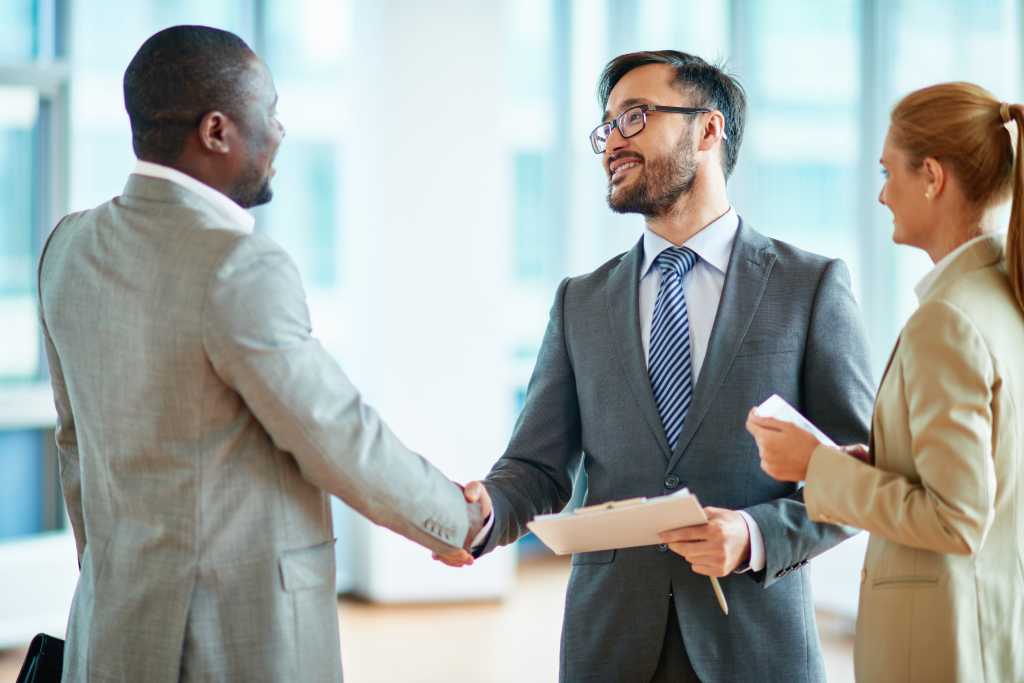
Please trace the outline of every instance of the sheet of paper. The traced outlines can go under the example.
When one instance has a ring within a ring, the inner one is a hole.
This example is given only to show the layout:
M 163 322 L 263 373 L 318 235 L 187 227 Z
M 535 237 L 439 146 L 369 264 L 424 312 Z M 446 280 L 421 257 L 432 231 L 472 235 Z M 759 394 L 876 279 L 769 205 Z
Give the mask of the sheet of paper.
M 526 526 L 547 546 L 558 555 L 573 553 L 653 545 L 661 543 L 658 533 L 676 528 L 706 523 L 707 518 L 696 496 L 684 489 L 673 494 L 647 499 L 636 499 L 593 506 L 574 512 L 538 516 Z
M 781 397 L 775 393 L 755 409 L 759 416 L 771 418 L 792 423 L 814 435 L 820 442 L 833 447 L 837 447 L 835 443 L 825 434 Z

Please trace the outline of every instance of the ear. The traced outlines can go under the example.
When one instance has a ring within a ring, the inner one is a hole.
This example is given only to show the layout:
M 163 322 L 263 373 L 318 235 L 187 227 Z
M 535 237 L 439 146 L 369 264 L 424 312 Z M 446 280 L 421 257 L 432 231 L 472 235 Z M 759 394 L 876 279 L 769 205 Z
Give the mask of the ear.
M 228 154 L 230 150 L 230 142 L 234 137 L 234 124 L 228 116 L 222 112 L 215 110 L 205 114 L 200 121 L 198 127 L 198 134 L 201 145 L 205 150 L 217 154 Z
M 926 184 L 925 189 L 925 196 L 928 200 L 937 198 L 941 195 L 945 188 L 948 180 L 948 177 L 941 163 L 937 159 L 930 157 L 926 157 L 922 163 L 921 170 Z
M 713 148 L 718 142 L 726 140 L 725 123 L 724 115 L 719 110 L 714 110 L 708 115 L 704 123 L 698 146 L 699 151 L 707 151 Z

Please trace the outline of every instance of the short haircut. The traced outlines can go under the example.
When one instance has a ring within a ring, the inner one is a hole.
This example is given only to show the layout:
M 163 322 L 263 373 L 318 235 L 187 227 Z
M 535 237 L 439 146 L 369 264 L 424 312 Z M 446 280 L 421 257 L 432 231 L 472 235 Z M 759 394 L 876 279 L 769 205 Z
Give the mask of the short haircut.
M 205 26 L 181 25 L 162 30 L 145 41 L 133 58 L 125 71 L 123 85 L 125 105 L 131 124 L 133 149 L 138 158 L 159 163 L 170 163 L 178 159 L 183 149 L 185 140 L 206 113 L 218 110 L 240 118 L 240 106 L 247 92 L 250 80 L 249 61 L 253 53 L 247 44 L 233 33 Z
M 673 50 L 635 52 L 621 55 L 609 62 L 602 73 L 598 88 L 598 96 L 602 109 L 606 109 L 611 91 L 623 76 L 634 69 L 651 64 L 667 64 L 675 69 L 675 84 L 679 89 L 691 92 L 695 96 L 694 106 L 720 110 L 724 116 L 727 139 L 723 141 L 723 168 L 725 177 L 729 178 L 736 164 L 745 126 L 746 99 L 743 87 L 735 77 L 725 72 L 722 67 L 710 64 L 700 57 Z

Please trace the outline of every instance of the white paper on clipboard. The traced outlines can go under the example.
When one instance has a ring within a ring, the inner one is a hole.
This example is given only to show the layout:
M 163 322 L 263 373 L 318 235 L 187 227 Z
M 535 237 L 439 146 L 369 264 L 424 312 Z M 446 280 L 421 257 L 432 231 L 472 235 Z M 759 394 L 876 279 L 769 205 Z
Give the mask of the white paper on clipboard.
M 838 448 L 835 442 L 777 394 L 774 394 L 755 409 L 759 416 L 771 418 L 792 423 L 815 436 L 820 442 L 832 447 Z
M 661 544 L 658 533 L 676 528 L 707 523 L 707 518 L 697 498 L 685 488 L 673 494 L 653 498 L 611 502 L 571 512 L 536 516 L 527 526 L 546 546 L 558 555 Z

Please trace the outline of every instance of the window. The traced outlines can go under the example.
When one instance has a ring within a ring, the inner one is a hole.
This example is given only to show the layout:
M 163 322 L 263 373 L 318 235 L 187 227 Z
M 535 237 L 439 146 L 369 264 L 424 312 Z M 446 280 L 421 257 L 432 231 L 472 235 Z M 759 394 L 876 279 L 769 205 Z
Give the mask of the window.
M 0 357 L 0 378 L 7 380 L 30 380 L 37 377 L 40 367 L 37 315 L 34 296 L 37 248 L 40 220 L 39 189 L 40 103 L 39 93 L 30 86 L 0 86 L 0 227 L 0 318 L 4 321 L 5 337 L 4 352 Z
M 279 93 L 279 118 L 287 131 L 275 164 L 274 201 L 255 210 L 258 229 L 267 232 L 293 257 L 314 300 L 342 285 L 340 263 L 344 231 L 342 203 L 344 197 L 343 144 L 346 136 L 359 134 L 359 116 L 375 116 L 375 107 L 385 103 L 367 103 L 360 109 L 345 100 L 345 74 L 341 68 L 350 57 L 352 21 L 350 3 L 333 0 L 321 0 L 297 4 L 280 1 L 267 3 L 255 49 L 265 57 Z

